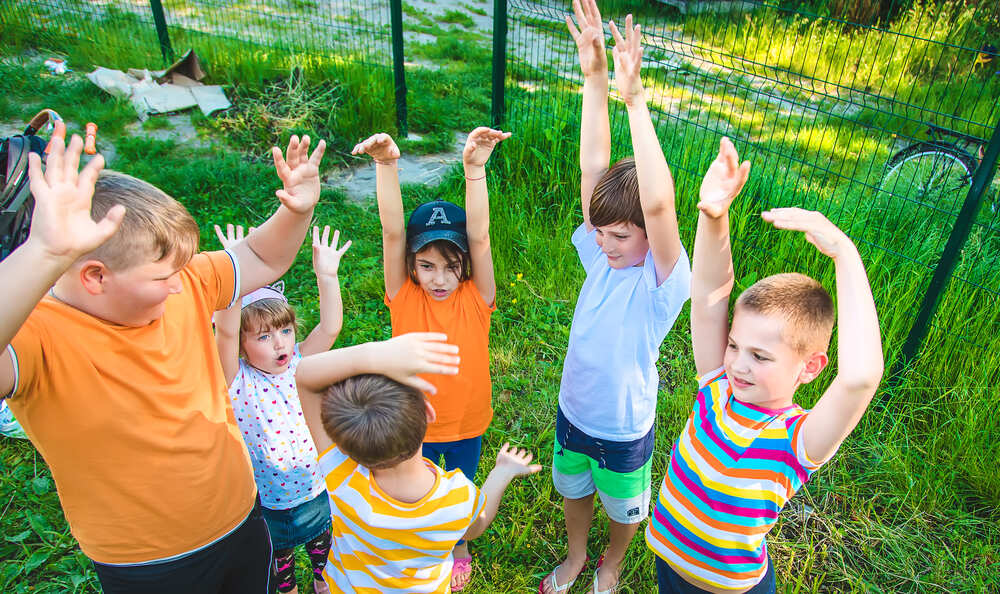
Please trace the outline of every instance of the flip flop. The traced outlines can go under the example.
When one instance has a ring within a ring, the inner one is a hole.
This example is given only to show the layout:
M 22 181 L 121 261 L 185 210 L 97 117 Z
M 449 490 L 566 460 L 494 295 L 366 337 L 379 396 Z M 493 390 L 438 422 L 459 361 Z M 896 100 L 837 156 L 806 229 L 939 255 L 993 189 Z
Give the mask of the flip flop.
M 472 567 L 471 569 L 472 557 L 468 557 L 456 558 L 453 563 L 452 575 L 467 575 L 471 577 Z M 451 589 L 454 593 L 463 590 L 468 585 L 469 581 L 468 579 L 463 586 Z
M 560 594 L 569 590 L 575 583 L 586 567 L 586 565 L 590 560 L 589 555 L 585 559 L 584 568 L 571 580 L 567 583 L 561 586 L 557 584 L 555 575 L 561 565 L 556 566 L 551 572 L 540 581 L 538 588 L 538 594 L 544 594 L 543 587 L 547 579 L 548 580 L 553 593 L 556 594 Z
M 605 555 L 602 554 L 599 559 L 597 563 L 595 572 L 594 576 L 593 589 L 592 588 L 593 594 L 615 594 L 618 590 L 618 585 L 617 583 L 608 590 L 599 590 L 598 581 L 598 576 L 597 574 L 602 565 L 605 558 Z

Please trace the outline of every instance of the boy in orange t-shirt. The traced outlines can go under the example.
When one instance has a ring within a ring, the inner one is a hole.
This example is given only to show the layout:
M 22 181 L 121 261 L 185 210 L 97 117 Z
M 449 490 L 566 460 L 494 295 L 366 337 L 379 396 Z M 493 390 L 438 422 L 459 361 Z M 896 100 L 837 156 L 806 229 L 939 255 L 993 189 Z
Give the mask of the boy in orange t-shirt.
M 438 391 L 431 399 L 438 419 L 428 426 L 422 454 L 436 464 L 443 455 L 446 470 L 458 468 L 472 481 L 479 463 L 483 435 L 492 418 L 488 344 L 491 313 L 495 310 L 496 287 L 489 235 L 489 210 L 485 166 L 495 146 L 511 134 L 479 126 L 470 133 L 462 155 L 466 181 L 466 211 L 451 202 L 437 201 L 423 204 L 414 211 L 405 227 L 397 167 L 399 149 L 388 134 L 376 134 L 354 147 L 353 154 L 370 154 L 376 163 L 377 198 L 382 229 L 386 302 L 390 309 L 393 336 L 411 332 L 442 332 L 462 350 L 462 367 L 460 375 L 435 377 L 432 381 Z M 471 559 L 466 541 L 459 541 L 454 551 L 451 590 L 458 591 L 465 587 L 471 574 Z
M 274 215 L 243 241 L 225 251 L 198 253 L 198 226 L 180 203 L 148 183 L 120 173 L 102 172 L 103 158 L 98 154 L 80 171 L 81 138 L 75 135 L 66 149 L 62 140 L 53 141 L 44 174 L 37 154 L 30 157 L 30 183 L 35 202 L 29 239 L 0 263 L 0 278 L 9 279 L 0 327 L 0 392 L 50 467 L 67 520 L 84 553 L 94 561 L 104 593 L 272 593 L 270 540 L 261 513 L 248 456 L 232 411 L 211 328 L 211 315 L 245 294 L 280 277 L 295 259 L 319 196 L 318 166 L 325 147 L 322 141 L 310 157 L 308 138 L 291 137 L 286 160 L 276 147 L 273 151 L 277 172 L 285 187 L 276 193 L 282 204 Z M 55 137 L 62 138 L 66 127 L 58 121 Z

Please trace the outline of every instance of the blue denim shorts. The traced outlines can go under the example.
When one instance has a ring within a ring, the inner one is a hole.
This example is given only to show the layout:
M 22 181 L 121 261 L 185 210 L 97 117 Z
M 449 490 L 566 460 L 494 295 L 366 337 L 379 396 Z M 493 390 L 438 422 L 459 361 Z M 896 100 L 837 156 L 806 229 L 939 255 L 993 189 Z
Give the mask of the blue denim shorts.
M 281 510 L 275 510 L 263 507 L 263 515 L 269 529 L 273 547 L 276 551 L 290 549 L 313 540 L 331 527 L 331 513 L 328 494 L 325 490 L 321 494 L 312 500 L 289 509 Z

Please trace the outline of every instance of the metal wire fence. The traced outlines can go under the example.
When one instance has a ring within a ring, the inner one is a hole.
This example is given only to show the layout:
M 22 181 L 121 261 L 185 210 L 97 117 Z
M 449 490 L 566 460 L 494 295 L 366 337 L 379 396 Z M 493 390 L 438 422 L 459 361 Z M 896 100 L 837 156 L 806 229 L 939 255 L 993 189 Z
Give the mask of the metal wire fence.
M 914 360 L 922 343 L 935 358 L 962 359 L 969 369 L 1000 343 L 1000 186 L 993 176 L 1000 146 L 1000 67 L 995 57 L 1000 33 L 1000 4 L 887 2 L 892 19 L 864 23 L 774 2 L 671 2 L 673 7 L 655 3 L 634 3 L 644 36 L 644 80 L 652 114 L 678 185 L 688 196 L 678 195 L 682 229 L 693 234 L 693 194 L 723 135 L 732 137 L 741 153 L 754 162 L 750 193 L 754 211 L 792 205 L 821 210 L 853 237 L 867 261 L 889 346 L 902 355 L 899 364 Z M 495 69 L 507 70 L 503 88 L 494 80 L 494 116 L 532 128 L 574 127 L 579 124 L 579 91 L 582 85 L 575 46 L 564 25 L 570 3 L 511 0 L 497 13 L 508 20 L 494 29 L 507 37 L 496 41 Z M 832 282 L 832 268 L 807 248 L 790 249 L 750 216 L 734 230 L 738 277 L 748 283 L 769 271 L 792 268 Z M 625 110 L 611 102 L 614 158 L 631 153 Z M 991 369 L 973 371 L 986 379 L 999 372 L 994 359 Z M 948 381 L 947 372 L 935 370 L 936 380 Z M 621 23 L 626 13 L 603 15 Z
M 364 64 L 373 68 L 372 76 L 383 77 L 392 85 L 394 60 L 392 7 L 399 13 L 399 0 L 381 0 L 359 3 L 346 0 L 243 0 L 239 2 L 220 0 L 118 0 L 91 2 L 84 0 L 8 0 L 0 4 L 0 25 L 6 33 L 19 31 L 34 38 L 35 45 L 57 50 L 73 48 L 75 57 L 100 59 L 100 65 L 117 68 L 162 68 L 190 48 L 200 56 L 228 62 L 241 60 L 274 65 L 293 55 L 296 61 L 321 61 L 334 71 L 337 65 Z M 401 124 L 405 124 L 405 103 L 401 108 Z

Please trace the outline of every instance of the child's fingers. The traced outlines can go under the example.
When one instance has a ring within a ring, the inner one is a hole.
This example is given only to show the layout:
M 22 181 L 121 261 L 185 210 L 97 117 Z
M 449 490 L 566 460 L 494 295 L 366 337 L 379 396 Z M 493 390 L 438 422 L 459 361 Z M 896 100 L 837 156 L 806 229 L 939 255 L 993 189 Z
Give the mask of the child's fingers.
M 82 139 L 77 135 L 74 135 L 71 140 L 68 151 L 64 152 L 63 163 L 63 177 L 64 181 L 75 185 L 78 178 L 79 163 L 83 145 Z
M 35 197 L 36 202 L 40 200 L 44 201 L 46 197 L 44 191 L 48 186 L 41 168 L 41 159 L 39 155 L 33 152 L 29 152 L 28 159 L 29 185 L 31 192 Z
M 576 40 L 580 37 L 580 32 L 574 24 L 571 17 L 567 15 L 564 18 L 571 37 Z
M 349 249 L 352 244 L 352 240 L 348 240 L 338 251 L 338 255 L 342 255 Z
M 318 167 L 320 163 L 325 152 L 326 145 L 325 140 L 321 139 L 318 143 L 315 149 L 309 158 L 309 163 L 313 165 Z
M 401 382 L 431 395 L 436 394 L 437 390 L 433 384 L 416 376 L 413 376 L 406 378 Z
M 313 226 L 312 231 L 312 243 L 313 247 L 317 247 L 320 245 L 320 241 L 319 230 L 318 226 Z
M 217 224 L 215 224 L 214 227 L 215 232 L 218 239 L 223 246 L 226 246 L 226 241 L 221 229 L 221 227 Z
M 450 343 L 434 341 L 425 341 L 424 348 L 429 352 L 439 353 L 442 354 L 449 354 L 453 355 L 459 353 L 459 346 Z
M 613 20 L 609 20 L 609 25 L 612 35 L 615 41 L 616 47 L 620 45 L 623 46 L 625 45 L 625 41 L 622 37 L 618 29 Z
M 115 233 L 122 222 L 126 212 L 126 206 L 119 204 L 112 207 L 97 224 L 97 229 L 96 233 L 99 241 L 96 243 L 99 245 L 105 242 Z
M 96 182 L 100 172 L 103 168 L 105 164 L 104 157 L 100 154 L 96 154 L 87 164 L 81 172 L 77 180 L 77 187 L 84 187 L 92 190 Z
M 281 179 L 286 179 L 291 173 L 290 169 L 279 148 L 277 147 L 272 147 L 272 156 L 277 173 Z
M 536 473 L 542 470 L 542 466 L 539 464 L 534 464 L 527 467 L 531 474 L 532 474 Z

